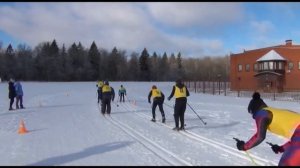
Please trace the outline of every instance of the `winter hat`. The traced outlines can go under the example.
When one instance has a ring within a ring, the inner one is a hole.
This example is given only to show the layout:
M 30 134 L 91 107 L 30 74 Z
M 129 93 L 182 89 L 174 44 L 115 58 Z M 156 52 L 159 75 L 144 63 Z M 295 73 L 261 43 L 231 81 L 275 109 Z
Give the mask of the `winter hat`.
M 259 92 L 254 92 L 252 96 L 253 99 L 255 100 L 260 99 L 260 96 Z
M 154 85 L 153 84 L 152 89 L 157 89 L 156 85 Z
M 178 85 L 182 83 L 181 79 L 177 79 L 176 82 L 177 86 Z
M 106 85 L 109 85 L 109 82 L 107 80 L 103 83 Z

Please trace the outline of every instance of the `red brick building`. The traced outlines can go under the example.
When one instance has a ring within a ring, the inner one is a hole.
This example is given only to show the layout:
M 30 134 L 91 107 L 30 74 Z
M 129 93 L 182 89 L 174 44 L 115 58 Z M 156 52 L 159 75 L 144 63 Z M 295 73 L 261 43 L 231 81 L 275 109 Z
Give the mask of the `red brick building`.
M 275 92 L 294 91 L 300 91 L 300 45 L 293 45 L 291 40 L 286 40 L 286 44 L 264 48 L 246 51 L 242 53 L 234 54 L 230 54 L 230 74 L 231 90 L 250 90 L 252 91 L 257 90 L 266 92 L 270 92 L 277 91 Z

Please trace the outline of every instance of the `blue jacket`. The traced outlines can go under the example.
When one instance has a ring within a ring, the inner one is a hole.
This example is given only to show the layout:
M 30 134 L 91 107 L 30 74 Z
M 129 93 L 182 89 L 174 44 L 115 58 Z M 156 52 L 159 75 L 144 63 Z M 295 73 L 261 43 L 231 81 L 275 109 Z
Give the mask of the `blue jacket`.
M 15 85 L 16 95 L 19 96 L 23 96 L 22 84 L 21 86 L 20 82 L 16 82 Z

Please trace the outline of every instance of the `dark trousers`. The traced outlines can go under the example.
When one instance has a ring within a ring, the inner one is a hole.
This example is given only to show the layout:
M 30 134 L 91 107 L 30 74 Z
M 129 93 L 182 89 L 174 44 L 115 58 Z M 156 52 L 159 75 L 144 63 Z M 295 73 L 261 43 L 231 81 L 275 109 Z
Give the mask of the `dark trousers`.
M 120 93 L 120 102 L 122 102 L 122 99 L 124 103 L 125 101 L 124 96 L 126 95 L 124 93 Z
M 19 95 L 17 96 L 16 97 L 16 107 L 17 109 L 21 108 L 25 108 L 23 106 L 23 96 Z M 20 107 L 19 105 L 20 103 Z
M 165 119 L 165 116 L 163 108 L 163 101 L 160 99 L 155 99 L 153 100 L 152 109 L 152 115 L 155 120 L 155 115 L 156 117 L 155 113 L 156 107 L 159 106 L 159 109 L 161 113 L 163 119 L 164 117 Z
M 97 90 L 98 96 L 98 104 L 101 100 L 100 96 L 101 92 L 100 94 L 101 90 Z
M 110 114 L 111 110 L 111 99 L 107 98 L 103 98 L 102 100 L 101 109 L 102 114 L 104 114 L 106 112 L 108 114 Z
M 186 109 L 187 99 L 185 98 L 177 98 L 175 101 L 174 116 L 175 122 L 175 126 L 178 127 L 179 127 L 179 119 L 180 121 L 180 127 L 184 127 L 184 114 Z
M 14 102 L 14 98 L 10 98 L 10 108 L 8 109 L 12 109 L 12 106 Z

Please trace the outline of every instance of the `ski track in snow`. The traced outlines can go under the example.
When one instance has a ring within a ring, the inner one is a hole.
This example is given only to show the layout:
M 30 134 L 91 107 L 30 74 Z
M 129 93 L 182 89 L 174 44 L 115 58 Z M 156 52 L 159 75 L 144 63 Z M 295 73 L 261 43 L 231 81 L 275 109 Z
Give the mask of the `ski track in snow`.
M 231 158 L 231 156 L 236 156 L 240 158 L 248 161 L 251 162 L 251 159 L 247 156 L 245 152 L 240 151 L 234 148 L 218 142 L 204 137 L 189 131 L 185 130 L 186 131 L 178 131 L 179 133 L 184 135 L 188 137 L 197 141 L 203 145 L 204 144 L 209 145 L 219 150 L 226 152 L 227 153 L 222 153 L 221 155 L 226 158 Z M 263 166 L 275 165 L 277 164 L 273 162 L 259 157 L 252 154 L 250 154 L 251 157 L 255 159 L 255 161 L 258 165 Z M 135 107 L 132 105 L 130 105 L 134 107 L 130 107 L 129 108 L 127 103 L 125 106 L 124 104 L 123 108 L 129 111 L 129 110 L 136 109 L 134 110 L 135 112 L 135 114 L 145 119 L 148 119 L 152 117 L 153 116 L 142 113 L 138 110 L 136 110 L 137 107 Z M 155 122 L 156 124 L 167 127 L 170 129 L 172 129 L 172 127 L 166 124 L 161 123 L 159 122 Z M 120 106 L 121 104 L 123 105 L 123 103 L 119 103 L 118 106 L 118 107 L 122 107 Z M 127 126 L 123 124 L 122 124 L 120 125 Z M 132 131 L 133 131 L 132 127 L 131 130 Z M 150 108 L 149 111 L 151 110 Z

